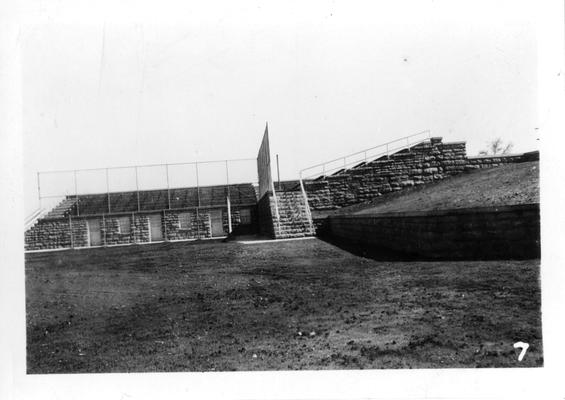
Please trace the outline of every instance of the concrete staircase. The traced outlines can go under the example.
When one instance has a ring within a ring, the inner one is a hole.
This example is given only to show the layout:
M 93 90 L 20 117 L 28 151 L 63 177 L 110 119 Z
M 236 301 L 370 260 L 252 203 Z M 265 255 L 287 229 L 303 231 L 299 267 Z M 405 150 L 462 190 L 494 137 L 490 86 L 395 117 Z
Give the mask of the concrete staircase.
M 279 215 L 279 221 L 277 222 L 275 217 L 274 225 L 275 239 L 288 238 L 293 238 L 311 236 L 315 235 L 313 223 L 302 192 L 290 191 L 289 192 L 282 191 L 276 192 Z

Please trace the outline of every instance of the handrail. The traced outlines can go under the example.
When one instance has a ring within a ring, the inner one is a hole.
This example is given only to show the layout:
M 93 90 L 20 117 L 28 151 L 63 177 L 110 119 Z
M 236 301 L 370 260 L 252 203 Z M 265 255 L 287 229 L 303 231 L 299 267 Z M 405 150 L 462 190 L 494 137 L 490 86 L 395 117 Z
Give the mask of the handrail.
M 33 212 L 25 218 L 24 223 L 25 230 L 26 230 L 30 227 L 45 213 L 45 209 L 39 208 Z
M 389 156 L 391 151 L 398 151 L 424 141 L 431 138 L 431 130 L 426 130 L 397 139 L 372 147 L 363 150 L 348 154 L 344 156 L 321 163 L 300 170 L 300 180 L 309 178 L 318 175 L 324 175 L 328 172 L 332 172 L 348 166 L 355 163 L 371 161 L 384 155 Z M 322 173 L 316 173 L 307 177 L 303 176 L 305 171 L 311 170 L 322 166 Z M 367 157 L 367 153 L 378 148 L 383 148 L 386 150 L 377 154 Z M 347 162 L 347 159 L 360 154 L 364 154 L 364 159 Z M 327 171 L 325 167 L 329 164 L 334 163 L 343 160 L 343 164 L 341 164 L 337 167 L 331 168 Z M 406 144 L 399 147 L 390 148 L 390 144 L 406 141 Z M 411 143 L 410 139 L 418 136 L 422 137 L 424 134 L 426 138 Z

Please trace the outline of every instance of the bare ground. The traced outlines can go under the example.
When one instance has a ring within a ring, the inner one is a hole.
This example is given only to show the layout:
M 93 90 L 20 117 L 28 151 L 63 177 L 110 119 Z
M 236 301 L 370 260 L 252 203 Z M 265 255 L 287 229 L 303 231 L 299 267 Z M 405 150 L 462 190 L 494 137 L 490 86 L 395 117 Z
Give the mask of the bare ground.
M 464 173 L 439 181 L 390 194 L 384 195 L 370 202 L 340 209 L 337 213 L 377 213 L 415 211 L 429 211 L 472 207 L 501 206 L 534 203 L 539 203 L 539 161 L 503 165 L 495 168 L 479 169 Z
M 539 260 L 434 262 L 381 261 L 359 257 L 317 239 L 247 245 L 233 242 L 178 243 L 26 254 L 27 360 L 29 373 L 321 369 L 487 367 L 542 366 Z M 516 341 L 528 342 L 530 347 L 522 362 L 518 361 L 519 350 L 512 348 Z

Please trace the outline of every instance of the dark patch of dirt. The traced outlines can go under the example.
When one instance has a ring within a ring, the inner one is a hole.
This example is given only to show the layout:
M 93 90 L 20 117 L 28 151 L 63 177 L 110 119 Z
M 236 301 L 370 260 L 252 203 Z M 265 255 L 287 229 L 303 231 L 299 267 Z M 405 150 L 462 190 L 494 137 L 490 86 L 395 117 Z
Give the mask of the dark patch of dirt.
M 398 260 L 378 261 L 356 256 L 322 241 L 310 240 L 246 245 L 237 242 L 177 243 L 26 254 L 27 360 L 29 373 L 243 370 L 476 367 L 531 367 L 543 365 L 540 306 L 539 260 L 507 261 L 431 262 Z M 522 362 L 517 361 L 519 350 L 512 348 L 517 340 L 531 344 Z

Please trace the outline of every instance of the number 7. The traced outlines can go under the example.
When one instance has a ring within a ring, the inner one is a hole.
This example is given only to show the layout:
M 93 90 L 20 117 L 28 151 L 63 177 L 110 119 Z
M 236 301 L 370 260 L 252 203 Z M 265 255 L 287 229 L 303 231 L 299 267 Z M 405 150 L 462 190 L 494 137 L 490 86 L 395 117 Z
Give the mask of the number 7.
M 521 342 L 517 342 L 512 346 L 515 348 L 521 348 L 522 350 L 518 358 L 518 361 L 522 361 L 523 358 L 526 352 L 529 347 L 529 344 L 527 343 Z

